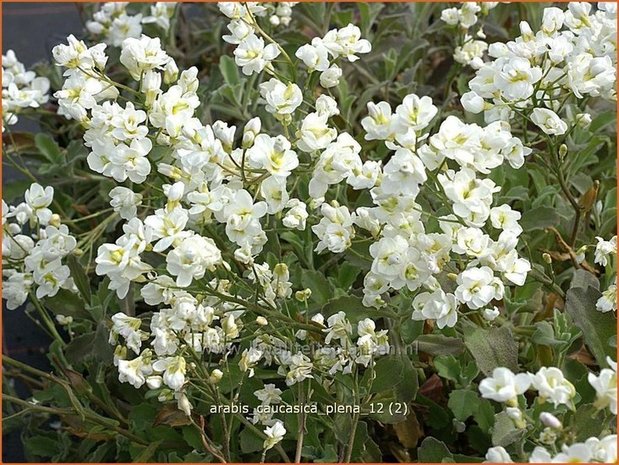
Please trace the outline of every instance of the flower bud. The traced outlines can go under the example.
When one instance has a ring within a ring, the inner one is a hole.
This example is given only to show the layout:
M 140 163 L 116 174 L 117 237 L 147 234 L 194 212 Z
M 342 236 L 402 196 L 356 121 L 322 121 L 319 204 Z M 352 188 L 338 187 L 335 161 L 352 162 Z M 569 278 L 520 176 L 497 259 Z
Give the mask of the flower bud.
M 149 389 L 154 390 L 159 389 L 162 385 L 162 377 L 157 375 L 153 375 L 146 378 L 146 383 Z
M 548 412 L 542 412 L 539 417 L 541 423 L 548 427 L 559 430 L 562 429 L 562 424 L 558 418 L 552 414 Z
M 492 321 L 496 319 L 500 314 L 499 310 L 496 306 L 491 309 L 486 308 L 482 310 L 482 316 L 485 320 L 490 321 Z
M 484 110 L 485 103 L 483 98 L 473 91 L 469 91 L 462 95 L 461 99 L 461 103 L 464 109 L 469 112 L 474 114 L 478 114 Z
M 208 381 L 212 384 L 217 384 L 221 380 L 223 376 L 223 372 L 222 371 L 218 369 L 214 369 L 211 373 L 211 374 Z
M 307 288 L 306 289 L 299 291 L 298 290 L 295 294 L 295 298 L 300 302 L 304 302 L 308 300 L 312 293 L 311 289 Z
M 265 326 L 268 325 L 268 321 L 265 317 L 261 316 L 258 316 L 256 319 L 256 323 L 261 326 Z
M 144 74 L 142 81 L 141 89 L 145 96 L 145 107 L 150 108 L 158 96 L 161 92 L 160 88 L 162 81 L 160 73 L 150 70 Z
M 177 393 L 177 405 L 179 409 L 180 410 L 184 412 L 187 416 L 190 416 L 192 407 L 187 396 L 183 393 Z
M 53 214 L 52 214 L 50 219 L 49 224 L 57 228 L 60 227 L 61 223 L 61 219 L 59 215 L 55 213 Z
M 576 119 L 578 126 L 584 129 L 586 129 L 590 125 L 592 121 L 592 116 L 588 113 L 580 113 L 576 115 Z
M 559 148 L 559 155 L 561 158 L 562 159 L 566 156 L 568 152 L 568 148 L 566 144 L 561 144 L 561 145 Z
M 550 264 L 552 264 L 552 258 L 549 253 L 544 253 L 543 252 L 542 257 L 545 263 Z
M 166 84 L 170 84 L 176 81 L 178 77 L 179 70 L 174 60 L 170 60 L 165 66 L 164 71 L 164 81 Z
M 526 421 L 524 420 L 523 415 L 519 408 L 515 407 L 509 407 L 505 409 L 508 416 L 514 423 L 516 427 L 521 429 L 526 427 Z
M 73 317 L 59 314 L 55 316 L 57 321 L 60 325 L 65 326 L 71 324 L 73 321 Z

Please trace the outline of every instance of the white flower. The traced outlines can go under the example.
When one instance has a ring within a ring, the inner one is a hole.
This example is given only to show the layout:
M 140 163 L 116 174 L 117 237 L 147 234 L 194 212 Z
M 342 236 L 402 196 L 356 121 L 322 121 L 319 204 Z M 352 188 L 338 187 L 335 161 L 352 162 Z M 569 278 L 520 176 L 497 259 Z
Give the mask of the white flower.
M 66 283 L 70 276 L 70 271 L 68 267 L 61 264 L 60 260 L 56 260 L 46 266 L 41 271 L 35 270 L 33 274 L 34 280 L 38 286 L 36 290 L 36 297 L 40 299 L 44 297 L 52 297 L 56 295 L 61 287 Z
M 496 446 L 488 449 L 488 450 L 485 456 L 485 463 L 514 463 L 507 451 L 501 446 Z
M 615 284 L 611 284 L 602 294 L 602 296 L 597 300 L 596 305 L 596 309 L 601 312 L 604 313 L 617 310 L 617 287 Z
M 143 35 L 139 39 L 133 38 L 127 38 L 122 43 L 122 48 L 120 57 L 120 61 L 128 70 L 135 81 L 140 80 L 145 72 L 155 69 L 162 69 L 171 59 L 166 52 L 162 50 L 159 38 L 153 38 Z
M 119 312 L 112 316 L 113 327 L 110 332 L 109 343 L 116 343 L 117 335 L 122 336 L 125 340 L 127 347 L 139 355 L 141 346 L 143 340 L 147 339 L 148 335 L 140 329 L 142 322 L 139 318 L 130 317 L 123 313 Z
M 3 288 L 2 298 L 6 301 L 6 305 L 9 310 L 15 310 L 25 303 L 29 295 L 29 292 L 33 284 L 33 279 L 30 273 L 11 272 L 8 279 L 3 280 L 2 286 Z
M 397 130 L 401 132 L 406 132 L 409 128 L 417 132 L 425 129 L 436 115 L 438 111 L 437 107 L 433 105 L 431 98 L 426 96 L 420 98 L 414 94 L 410 94 L 405 97 L 400 105 L 396 108 L 394 118 L 394 124 Z
M 279 419 L 272 426 L 265 428 L 264 433 L 267 436 L 263 443 L 263 447 L 266 451 L 270 449 L 280 442 L 281 442 L 286 433 L 286 430 L 283 424 Z
M 149 351 L 145 351 L 139 356 L 132 360 L 118 360 L 119 382 L 127 382 L 134 386 L 137 389 L 141 387 L 146 381 L 146 377 L 152 373 L 152 367 L 149 361 L 146 360 L 150 358 Z
M 207 270 L 214 270 L 215 266 L 222 263 L 221 253 L 212 239 L 203 237 L 198 235 L 192 235 L 182 240 L 180 244 L 167 254 L 166 260 L 167 264 L 167 269 L 172 275 L 176 276 L 176 284 L 180 287 L 188 287 L 194 279 L 201 279 Z
M 357 26 L 349 24 L 347 26 L 338 30 L 332 29 L 326 34 L 322 40 L 316 39 L 312 40 L 312 45 L 322 44 L 329 52 L 333 57 L 344 56 L 352 63 L 360 58 L 355 54 L 363 54 L 371 52 L 371 45 L 368 40 L 360 38 L 361 32 Z
M 456 299 L 453 294 L 446 294 L 442 289 L 438 289 L 431 293 L 427 292 L 420 293 L 416 296 L 412 304 L 414 311 L 412 315 L 412 320 L 436 320 L 438 328 L 451 327 L 455 326 L 457 319 L 457 304 Z
M 565 134 L 568 128 L 567 124 L 555 113 L 551 110 L 540 108 L 534 108 L 531 117 L 531 121 L 537 125 L 545 133 L 551 135 L 560 135 Z
M 381 186 L 382 191 L 386 194 L 393 194 L 397 193 L 411 196 L 414 198 L 419 192 L 419 186 L 427 180 L 424 164 L 414 153 L 407 149 L 402 148 L 397 150 L 384 167 L 383 170 L 383 180 Z
M 231 34 L 222 36 L 222 39 L 227 42 L 233 44 L 239 44 L 243 42 L 249 36 L 255 32 L 252 26 L 241 20 L 232 20 L 227 26 L 227 27 Z
M 594 262 L 604 267 L 608 265 L 610 257 L 617 254 L 617 237 L 615 234 L 609 241 L 605 241 L 602 237 L 597 236 L 596 238 L 598 242 L 596 245 L 595 253 Z
M 44 188 L 37 183 L 33 183 L 25 192 L 24 197 L 26 203 L 31 209 L 34 215 L 41 224 L 44 225 L 48 224 L 51 218 L 52 214 L 51 210 L 47 208 L 53 202 L 54 191 L 53 187 L 49 186 Z
M 319 81 L 321 86 L 325 88 L 329 88 L 337 86 L 342 75 L 342 69 L 333 63 L 330 67 L 321 73 Z
M 109 192 L 109 196 L 111 199 L 110 204 L 119 215 L 122 218 L 128 220 L 137 216 L 137 206 L 141 205 L 142 201 L 142 195 L 134 193 L 132 190 L 124 187 L 119 186 L 114 188 Z
M 334 253 L 340 253 L 350 247 L 353 236 L 354 237 L 353 218 L 348 210 L 345 206 L 336 207 L 326 204 L 321 204 L 321 212 L 323 216 L 318 225 L 312 226 L 312 231 L 317 235 L 320 240 L 315 250 L 319 253 L 326 249 Z
M 110 159 L 111 163 L 110 175 L 118 182 L 124 182 L 127 178 L 131 181 L 138 184 L 144 182 L 151 171 L 151 165 L 147 158 L 148 153 L 152 150 L 152 143 L 150 139 L 146 138 L 142 139 L 133 139 L 128 147 L 123 142 L 117 146 L 112 154 Z
M 367 105 L 369 115 L 361 120 L 361 125 L 366 132 L 365 139 L 368 140 L 386 140 L 391 136 L 393 131 L 392 124 L 392 113 L 390 103 L 382 101 L 377 104 L 370 102 Z
M 503 296 L 503 284 L 499 279 L 494 277 L 492 270 L 486 266 L 476 268 L 470 268 L 459 274 L 457 279 L 458 287 L 456 288 L 455 295 L 458 301 L 464 303 L 471 309 L 476 309 L 484 307 L 494 299 L 500 300 Z
M 239 367 L 242 372 L 248 372 L 248 377 L 253 377 L 254 373 L 254 368 L 263 356 L 263 352 L 260 350 L 253 347 L 244 350 L 238 363 Z
M 512 234 L 517 236 L 522 232 L 522 228 L 518 223 L 521 217 L 521 213 L 512 209 L 509 205 L 505 204 L 490 209 L 490 218 L 492 226 L 498 229 L 508 231 Z
M 277 404 L 282 402 L 281 395 L 282 391 L 273 384 L 265 384 L 263 389 L 254 391 L 254 395 L 260 400 L 263 405 Z
M 306 225 L 306 221 L 309 215 L 307 214 L 306 204 L 302 202 L 297 199 L 290 199 L 286 205 L 287 208 L 289 208 L 282 220 L 283 225 L 288 228 L 301 230 L 305 230 Z
M 561 404 L 565 404 L 570 405 L 576 393 L 574 386 L 565 378 L 561 370 L 555 367 L 542 367 L 536 374 L 531 376 L 531 380 L 532 388 L 538 390 L 540 398 L 551 400 L 555 407 Z
M 292 83 L 285 84 L 277 79 L 273 78 L 259 86 L 261 96 L 266 100 L 266 110 L 271 113 L 278 115 L 285 115 L 293 113 L 298 106 L 303 102 L 303 96 L 301 90 L 296 84 Z
M 278 213 L 284 209 L 289 199 L 289 195 L 286 189 L 286 178 L 279 176 L 270 176 L 260 184 L 260 194 L 266 202 L 268 206 L 267 213 L 272 214 Z
M 595 57 L 588 53 L 582 53 L 571 59 L 567 65 L 569 86 L 577 97 L 582 98 L 584 94 L 589 94 L 594 97 L 607 92 L 614 87 L 616 79 L 616 70 L 612 60 L 609 56 Z
M 499 402 L 505 402 L 509 405 L 517 405 L 517 396 L 522 394 L 529 389 L 531 383 L 530 374 L 518 374 L 516 375 L 507 368 L 499 367 L 493 370 L 492 376 L 482 380 L 479 385 L 479 390 L 483 398 L 490 399 Z
M 163 381 L 170 389 L 177 391 L 185 384 L 186 364 L 186 360 L 181 356 L 174 357 L 168 357 L 155 361 L 152 366 L 155 371 L 159 372 L 163 372 Z
M 293 355 L 282 355 L 282 364 L 285 365 L 288 371 L 282 365 L 278 371 L 279 374 L 285 374 L 287 386 L 291 386 L 304 380 L 309 378 L 313 378 L 312 374 L 313 365 L 310 359 L 302 353 L 299 352 Z
M 297 155 L 291 148 L 291 144 L 284 136 L 280 135 L 273 137 L 263 134 L 261 134 L 256 137 L 253 145 L 246 153 L 247 160 L 252 168 L 262 169 L 267 171 L 270 175 L 285 177 L 289 176 L 299 163 Z
M 328 125 L 329 114 L 310 113 L 305 117 L 297 134 L 300 138 L 297 142 L 297 147 L 304 152 L 312 152 L 326 148 L 337 136 L 337 131 Z
M 463 94 L 461 98 L 461 103 L 464 109 L 470 113 L 477 114 L 483 111 L 485 107 L 485 100 L 474 91 L 470 91 Z
M 608 357 L 607 362 L 611 368 L 603 368 L 597 376 L 593 373 L 588 373 L 588 382 L 596 390 L 596 406 L 599 408 L 603 408 L 608 407 L 613 415 L 617 415 L 617 363 Z
M 295 56 L 301 60 L 308 67 L 310 71 L 325 71 L 329 68 L 328 49 L 321 44 L 313 45 L 307 44 L 302 46 L 296 51 Z
M 161 252 L 167 249 L 174 244 L 190 235 L 190 232 L 185 232 L 184 230 L 189 218 L 187 211 L 179 207 L 169 212 L 162 209 L 156 211 L 154 215 L 150 215 L 144 220 L 144 224 L 152 231 L 152 238 L 158 241 L 153 250 L 157 252 Z
M 487 321 L 494 321 L 500 314 L 499 310 L 496 306 L 491 309 L 487 308 L 482 310 L 482 317 Z
M 263 39 L 258 37 L 254 34 L 250 34 L 234 51 L 236 65 L 242 67 L 242 72 L 248 76 L 252 74 L 261 72 L 274 59 L 281 53 L 275 44 L 269 44 L 265 47 Z
M 508 59 L 498 59 L 496 65 L 501 71 L 495 72 L 494 79 L 494 84 L 501 92 L 506 99 L 512 101 L 526 99 L 532 95 L 534 91 L 533 85 L 539 81 L 543 74 L 541 68 L 537 67 L 532 67 L 530 62 L 526 59 L 518 57 L 511 57 Z

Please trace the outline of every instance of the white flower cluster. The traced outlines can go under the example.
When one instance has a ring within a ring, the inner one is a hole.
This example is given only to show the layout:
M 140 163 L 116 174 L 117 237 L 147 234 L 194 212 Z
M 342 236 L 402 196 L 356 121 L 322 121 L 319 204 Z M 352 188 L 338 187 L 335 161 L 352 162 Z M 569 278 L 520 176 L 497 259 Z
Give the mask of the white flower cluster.
M 25 201 L 14 206 L 9 206 L 2 200 L 2 222 L 3 232 L 2 255 L 3 270 L 2 297 L 6 302 L 7 308 L 13 310 L 25 303 L 30 293 L 35 291 L 38 299 L 55 296 L 61 288 L 75 292 L 76 288 L 68 267 L 63 263 L 63 259 L 76 250 L 77 243 L 66 226 L 61 224 L 59 215 L 53 213 L 48 207 L 52 204 L 54 193 L 53 187 L 44 187 L 34 182 L 25 192 Z
M 4 132 L 4 125 L 13 125 L 17 123 L 19 110 L 29 108 L 37 108 L 46 103 L 49 98 L 48 92 L 50 87 L 50 83 L 48 79 L 44 77 L 36 76 L 35 72 L 26 70 L 23 64 L 19 62 L 13 50 L 9 50 L 2 57 L 2 123 Z
M 617 463 L 617 434 L 611 434 L 601 438 L 592 437 L 583 442 L 575 442 L 569 445 L 564 444 L 559 453 L 553 453 L 542 446 L 536 446 L 529 456 L 528 463 Z M 486 455 L 486 463 L 514 463 L 508 452 L 501 446 L 496 446 L 489 449 Z
M 530 389 L 537 391 L 540 404 L 547 401 L 553 404 L 555 408 L 562 404 L 574 410 L 575 387 L 564 376 L 560 369 L 553 367 L 542 367 L 536 374 L 528 373 L 515 374 L 505 367 L 494 368 L 493 375 L 482 380 L 479 386 L 482 397 L 507 404 L 506 412 L 517 428 L 526 428 L 528 421 L 518 407 L 518 397 Z M 542 446 L 537 446 L 530 455 L 529 462 L 534 463 L 597 462 L 615 463 L 617 459 L 617 448 L 616 435 L 610 435 L 599 439 L 595 437 L 590 438 L 583 443 L 563 444 L 561 453 L 554 455 Z M 589 373 L 588 381 L 595 391 L 597 399 L 594 406 L 599 409 L 608 408 L 613 415 L 617 415 L 617 364 L 608 357 L 607 362 L 611 368 L 603 368 L 599 374 Z M 552 446 L 556 451 L 556 443 L 563 428 L 561 421 L 552 413 L 544 412 L 539 415 L 539 422 L 545 427 L 540 434 L 539 441 Z M 485 459 L 489 462 L 502 463 L 513 463 L 511 457 L 503 447 L 498 446 L 489 449 Z
M 517 285 L 523 285 L 530 267 L 528 260 L 519 257 L 516 248 L 522 229 L 518 223 L 521 215 L 507 204 L 494 206 L 492 196 L 501 189 L 490 179 L 481 177 L 505 162 L 516 168 L 521 167 L 530 150 L 524 147 L 519 139 L 512 136 L 506 122 L 495 122 L 483 128 L 475 124 L 465 124 L 454 116 L 447 117 L 440 126 L 438 132 L 429 137 L 426 131 L 438 111 L 429 98 L 410 94 L 393 112 L 388 102 L 368 103 L 369 115 L 361 121 L 368 140 L 384 140 L 388 148 L 396 151 L 383 168 L 370 160 L 363 165 L 356 154 L 360 147 L 353 145 L 351 161 L 347 163 L 344 150 L 338 149 L 338 162 L 328 162 L 329 171 L 315 172 L 312 182 L 316 184 L 322 179 L 330 181 L 324 173 L 341 173 L 335 182 L 345 178 L 356 189 L 359 177 L 367 181 L 359 187 L 369 188 L 375 206 L 358 208 L 355 213 L 341 212 L 337 221 L 331 220 L 329 225 L 339 222 L 338 238 L 346 238 L 348 247 L 354 234 L 353 224 L 370 232 L 377 240 L 369 249 L 373 260 L 371 271 L 365 278 L 364 305 L 379 306 L 384 303 L 381 295 L 392 289 L 415 291 L 423 287 L 429 292 L 419 293 L 413 302 L 413 319 L 435 319 L 439 327 L 456 325 L 458 305 L 464 304 L 470 309 L 483 309 L 493 301 L 503 299 L 504 286 L 503 279 Z M 438 218 L 440 231 L 427 231 L 423 218 L 424 210 L 416 200 L 423 186 L 441 198 L 450 211 Z M 454 272 L 458 286 L 453 294 L 443 292 L 435 276 L 443 272 Z M 451 267 L 453 256 L 464 266 L 460 269 Z M 486 225 L 491 227 L 497 234 L 484 231 Z
M 555 367 L 542 367 L 536 374 L 526 373 L 515 374 L 507 368 L 500 367 L 494 369 L 492 376 L 482 380 L 479 385 L 479 390 L 483 397 L 499 402 L 504 402 L 511 407 L 517 407 L 517 397 L 530 389 L 536 390 L 541 400 L 551 402 L 556 407 L 562 404 L 573 406 L 573 399 L 576 394 L 574 386 L 564 376 L 563 372 Z
M 564 11 L 554 6 L 544 9 L 541 28 L 536 34 L 525 20 L 520 23 L 521 36 L 507 43 L 495 42 L 488 47 L 488 54 L 491 60 L 479 65 L 475 77 L 469 83 L 470 91 L 462 96 L 462 103 L 465 109 L 473 113 L 483 112 L 487 122 L 500 120 L 508 121 L 525 108 L 534 108 L 530 120 L 548 135 L 562 135 L 568 132 L 568 124 L 557 115 L 565 107 L 558 102 L 564 101 L 564 95 L 574 95 L 578 100 L 588 96 L 616 100 L 616 4 L 612 3 L 599 3 L 597 11 L 593 12 L 590 3 L 574 2 L 568 5 L 568 10 Z M 572 124 L 584 124 L 587 118 L 581 114 Z
M 616 234 L 609 241 L 605 241 L 602 237 L 596 237 L 597 241 L 594 258 L 594 262 L 604 267 L 608 267 L 616 273 L 617 238 Z M 614 276 L 610 281 L 611 283 L 606 290 L 604 290 L 601 296 L 596 303 L 596 309 L 599 311 L 604 313 L 617 310 L 617 292 L 616 279 Z
M 356 54 L 368 54 L 371 50 L 371 43 L 367 40 L 361 38 L 361 31 L 357 26 L 350 24 L 340 29 L 331 29 L 323 38 L 315 37 L 310 43 L 301 47 L 296 51 L 295 56 L 300 59 L 311 72 L 317 71 L 321 73 L 319 80 L 321 87 L 328 88 L 337 86 L 342 75 L 342 69 L 334 62 L 340 57 L 344 57 L 350 62 L 354 62 L 360 58 Z
M 101 40 L 107 44 L 114 46 L 121 46 L 124 40 L 128 38 L 139 38 L 142 33 L 142 24 L 155 24 L 164 31 L 168 30 L 170 26 L 170 20 L 174 13 L 177 3 L 173 2 L 156 2 L 150 6 L 150 15 L 136 14 L 129 14 L 127 10 L 128 2 L 108 2 L 101 5 L 100 9 L 93 14 L 92 20 L 86 22 L 86 26 L 87 30 L 96 37 L 100 37 Z
M 235 61 L 245 75 L 262 72 L 265 68 L 272 70 L 271 62 L 282 52 L 276 43 L 265 44 L 264 38 L 257 34 L 260 28 L 256 18 L 268 16 L 272 7 L 268 3 L 256 2 L 239 3 L 235 2 L 219 2 L 218 6 L 221 12 L 231 20 L 227 27 L 231 34 L 223 36 L 223 40 L 231 44 L 238 45 L 234 51 Z M 271 16 L 271 24 L 281 23 L 287 25 L 290 20 L 291 8 L 295 3 L 283 4 L 284 16 L 280 18 L 277 13 Z
M 323 327 L 322 331 L 326 334 L 324 344 L 309 357 L 301 352 L 292 353 L 283 340 L 265 334 L 255 339 L 252 348 L 244 351 L 239 365 L 242 371 L 249 372 L 249 376 L 253 376 L 253 369 L 262 358 L 267 366 L 276 363 L 279 367 L 277 373 L 285 377 L 286 386 L 291 386 L 304 380 L 314 377 L 313 373 L 332 376 L 339 372 L 346 374 L 351 373 L 354 365 L 370 366 L 374 359 L 389 352 L 389 346 L 387 330 L 376 331 L 376 323 L 368 317 L 357 324 L 356 332 L 357 340 L 353 340 L 354 328 L 343 312 L 339 312 L 326 319 L 320 313 L 313 316 L 311 322 Z M 273 418 L 274 411 L 265 407 L 282 402 L 281 396 L 282 391 L 273 384 L 266 384 L 264 388 L 254 393 L 262 404 L 253 410 L 252 422 L 271 426 L 280 421 Z M 307 331 L 298 330 L 296 336 L 300 340 L 307 340 Z
M 469 29 L 479 24 L 479 19 L 478 15 L 488 16 L 489 11 L 497 6 L 500 2 L 466 2 L 459 8 L 454 7 L 445 9 L 441 13 L 441 20 L 451 26 L 457 27 L 457 31 L 458 39 L 461 39 L 454 51 L 454 60 L 461 64 L 470 66 L 475 69 L 479 69 L 483 64 L 482 58 L 484 53 L 488 49 L 488 45 L 484 40 L 486 36 L 481 25 L 473 36 L 469 34 Z

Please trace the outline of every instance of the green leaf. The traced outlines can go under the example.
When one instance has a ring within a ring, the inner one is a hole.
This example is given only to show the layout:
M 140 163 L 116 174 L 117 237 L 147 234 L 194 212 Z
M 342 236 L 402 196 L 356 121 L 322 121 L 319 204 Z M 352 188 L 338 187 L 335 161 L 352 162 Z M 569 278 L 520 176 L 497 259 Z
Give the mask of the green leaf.
M 453 390 L 449 397 L 448 406 L 454 414 L 455 418 L 460 421 L 464 421 L 474 414 L 478 410 L 480 397 L 474 392 L 470 390 Z
M 256 432 L 249 429 L 250 428 L 246 428 L 239 434 L 241 452 L 245 453 L 249 453 L 263 450 L 263 445 L 264 441 Z
M 570 284 L 570 288 L 581 288 L 585 289 L 590 286 L 598 290 L 600 289 L 600 285 L 599 281 L 596 276 L 592 273 L 586 270 L 582 269 L 578 269 L 574 271 L 571 283 Z
M 444 443 L 432 437 L 427 437 L 422 442 L 418 450 L 418 462 L 423 463 L 429 463 L 454 462 L 453 456 L 452 454 Z
M 35 144 L 40 152 L 51 164 L 56 165 L 60 165 L 64 164 L 64 157 L 61 149 L 54 139 L 49 135 L 44 133 L 40 133 L 35 136 Z
M 557 212 L 554 208 L 543 206 L 541 206 L 524 212 L 521 219 L 520 224 L 525 231 L 531 231 L 545 229 L 551 226 L 555 226 L 559 223 L 561 219 Z
M 81 296 L 86 303 L 91 303 L 92 296 L 90 286 L 90 282 L 87 276 L 83 267 L 79 262 L 77 258 L 73 255 L 69 255 L 67 258 L 67 265 L 70 269 L 71 275 L 76 285 Z
M 378 393 L 390 389 L 404 381 L 403 373 L 404 371 L 404 364 L 401 357 L 393 356 L 387 356 L 379 359 L 376 363 L 374 370 L 375 376 L 371 386 L 370 393 Z
M 34 455 L 39 457 L 50 458 L 61 452 L 61 444 L 60 442 L 49 437 L 39 435 L 26 438 L 23 443 L 25 451 L 28 455 Z
M 65 355 L 68 361 L 74 364 L 78 364 L 93 360 L 99 362 L 111 362 L 113 358 L 113 351 L 111 346 L 108 341 L 108 337 L 109 331 L 103 322 L 100 322 L 95 331 L 77 336 L 68 343 L 65 349 Z
M 220 71 L 225 81 L 231 88 L 240 82 L 240 77 L 237 65 L 232 57 L 226 55 L 220 56 L 219 67 Z
M 592 404 L 585 404 L 580 406 L 573 415 L 574 421 L 571 429 L 577 434 L 576 440 L 584 442 L 587 438 L 599 436 L 605 429 L 609 427 L 608 422 L 608 416 L 605 409 L 599 410 Z
M 593 119 L 589 127 L 589 131 L 592 133 L 597 133 L 601 129 L 610 124 L 616 122 L 616 111 L 610 111 L 602 113 Z
M 451 354 L 456 355 L 463 353 L 465 349 L 465 347 L 462 340 L 454 337 L 450 337 L 440 334 L 428 334 L 418 337 L 413 343 L 418 352 L 424 352 L 433 355 L 447 355 Z
M 585 342 L 601 367 L 608 367 L 606 359 L 607 355 L 615 359 L 615 348 L 609 343 L 616 334 L 616 318 L 612 312 L 605 313 L 599 312 L 596 308 L 596 302 L 600 298 L 601 294 L 598 290 L 590 286 L 586 288 L 577 287 L 569 289 L 566 294 L 566 299 L 565 310 L 570 316 L 577 327 L 582 331 Z
M 159 440 L 160 441 L 153 442 L 146 446 L 142 452 L 138 456 L 134 458 L 134 462 L 139 463 L 149 462 L 163 441 Z
M 445 379 L 452 380 L 450 381 L 458 382 L 461 369 L 460 363 L 456 358 L 451 355 L 447 355 L 445 356 L 440 356 L 435 358 L 433 362 L 439 376 Z
M 481 371 L 488 376 L 489 376 L 496 367 L 506 367 L 515 372 L 518 372 L 518 346 L 509 328 L 504 326 L 499 328 L 494 328 L 485 329 L 476 327 L 474 328 L 469 327 L 465 329 L 464 336 L 464 343 L 476 361 Z
M 492 404 L 489 400 L 485 399 L 480 399 L 478 405 L 478 409 L 474 412 L 473 416 L 475 420 L 480 428 L 484 433 L 488 433 L 493 426 L 495 421 L 495 412 Z
M 337 275 L 337 283 L 339 287 L 345 291 L 348 291 L 355 281 L 357 277 L 361 272 L 361 269 L 349 263 L 345 262 L 338 266 Z
M 526 429 L 517 429 L 512 419 L 511 420 L 505 411 L 495 415 L 495 424 L 492 433 L 492 445 L 506 447 L 520 439 L 525 434 Z
M 311 289 L 312 293 L 311 299 L 321 304 L 326 303 L 332 296 L 331 286 L 324 274 L 314 270 L 302 270 L 301 282 L 304 287 Z

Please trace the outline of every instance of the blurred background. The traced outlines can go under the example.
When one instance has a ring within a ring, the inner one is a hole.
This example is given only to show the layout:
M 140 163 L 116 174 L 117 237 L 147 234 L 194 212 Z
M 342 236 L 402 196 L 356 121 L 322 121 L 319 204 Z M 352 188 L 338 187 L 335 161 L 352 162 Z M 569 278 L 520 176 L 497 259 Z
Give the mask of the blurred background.
M 19 60 L 28 68 L 38 61 L 51 59 L 51 50 L 53 46 L 65 40 L 68 34 L 79 34 L 82 30 L 83 26 L 77 5 L 72 3 L 3 3 L 2 30 L 3 55 L 10 49 L 14 50 Z M 11 311 L 3 307 L 3 353 L 37 368 L 47 369 L 49 364 L 45 355 L 49 342 L 48 336 L 27 317 L 22 309 Z M 23 452 L 20 431 L 11 431 L 3 437 L 2 462 L 24 462 L 25 458 Z M 20 118 L 14 131 L 36 131 L 38 126 L 24 118 Z M 2 183 L 16 179 L 20 176 L 9 166 L 3 164 Z

